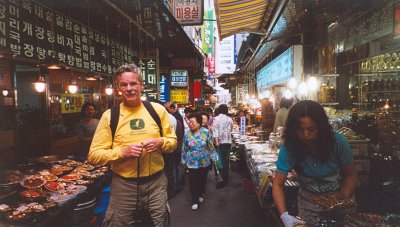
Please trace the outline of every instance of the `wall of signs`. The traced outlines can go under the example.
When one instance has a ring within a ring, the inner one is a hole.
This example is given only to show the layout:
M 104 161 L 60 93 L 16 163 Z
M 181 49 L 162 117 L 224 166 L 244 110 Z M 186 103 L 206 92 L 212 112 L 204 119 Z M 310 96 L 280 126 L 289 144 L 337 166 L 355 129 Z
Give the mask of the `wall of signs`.
M 94 29 L 71 19 L 67 16 L 58 12 L 52 10 L 47 7 L 33 1 L 28 0 L 20 1 L 4 0 L 0 2 L 0 47 L 5 48 L 17 56 L 33 59 L 38 59 L 46 62 L 54 56 L 56 59 L 67 66 L 109 74 L 113 73 L 118 65 L 125 63 L 132 62 L 137 53 L 126 45 L 120 43 L 108 37 L 108 34 L 103 34 L 98 32 Z
M 188 71 L 186 70 L 171 70 L 171 87 L 187 87 L 188 85 Z

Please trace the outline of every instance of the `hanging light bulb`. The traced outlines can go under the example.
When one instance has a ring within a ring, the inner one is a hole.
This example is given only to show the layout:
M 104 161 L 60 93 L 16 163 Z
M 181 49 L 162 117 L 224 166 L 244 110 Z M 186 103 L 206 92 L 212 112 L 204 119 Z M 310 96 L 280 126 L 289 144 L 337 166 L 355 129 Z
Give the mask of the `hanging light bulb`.
M 9 90 L 5 89 L 2 91 L 3 96 L 7 96 L 9 92 L 7 91 Z
M 298 91 L 300 94 L 301 95 L 306 95 L 307 93 L 307 86 L 305 82 L 302 82 L 299 84 Z
M 40 93 L 44 92 L 45 88 L 46 88 L 45 79 L 43 76 L 39 76 L 38 81 L 34 83 L 33 83 L 35 87 L 35 90 Z
M 110 85 L 107 85 L 106 89 L 105 87 L 105 93 L 108 95 L 112 95 L 113 94 L 113 90 L 112 85 L 108 84 Z
M 293 90 L 295 89 L 298 83 L 296 79 L 293 77 L 291 78 L 290 78 L 287 84 L 288 87 Z
M 293 92 L 289 89 L 285 89 L 283 93 L 283 97 L 287 99 L 291 99 L 293 96 Z
M 307 86 L 309 90 L 314 91 L 317 89 L 318 83 L 317 79 L 316 78 L 312 76 L 313 77 L 309 77 L 307 82 Z
M 143 101 L 147 100 L 147 98 L 145 94 L 144 94 L 139 98 Z
M 69 93 L 74 94 L 77 92 L 78 88 L 77 84 L 76 86 L 76 81 L 74 80 L 72 80 L 70 85 L 68 85 L 68 89 Z

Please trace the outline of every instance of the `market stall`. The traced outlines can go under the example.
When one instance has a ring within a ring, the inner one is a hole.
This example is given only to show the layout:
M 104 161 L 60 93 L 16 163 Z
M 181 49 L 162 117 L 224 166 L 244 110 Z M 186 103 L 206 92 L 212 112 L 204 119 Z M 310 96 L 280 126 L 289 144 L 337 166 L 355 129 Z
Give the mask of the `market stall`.
M 6 170 L 2 176 L 0 187 L 0 226 L 54 226 L 62 223 L 68 226 L 87 221 L 93 216 L 93 210 L 96 203 L 96 198 L 104 187 L 110 183 L 111 177 L 111 173 L 107 166 L 95 166 L 70 159 L 60 159 L 56 156 L 44 156 L 31 162 L 19 165 L 15 168 Z

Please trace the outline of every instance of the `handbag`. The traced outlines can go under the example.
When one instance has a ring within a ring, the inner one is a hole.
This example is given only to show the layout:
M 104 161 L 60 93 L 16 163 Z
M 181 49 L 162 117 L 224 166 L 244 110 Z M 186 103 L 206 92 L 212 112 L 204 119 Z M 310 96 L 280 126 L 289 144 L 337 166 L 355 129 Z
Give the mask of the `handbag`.
M 216 173 L 215 178 L 216 183 L 218 184 L 223 182 L 224 181 L 215 163 L 214 164 Z
M 218 148 L 217 146 L 216 151 L 218 155 L 218 159 L 216 163 L 216 169 L 221 169 L 223 168 L 222 157 L 221 153 L 219 149 L 219 146 Z

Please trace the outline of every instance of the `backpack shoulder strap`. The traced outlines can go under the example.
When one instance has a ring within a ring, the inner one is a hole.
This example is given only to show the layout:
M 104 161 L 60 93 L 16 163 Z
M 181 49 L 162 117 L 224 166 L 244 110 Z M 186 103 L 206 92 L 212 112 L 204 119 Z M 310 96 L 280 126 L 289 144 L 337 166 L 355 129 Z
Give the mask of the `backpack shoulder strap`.
M 119 119 L 120 111 L 120 107 L 118 104 L 117 106 L 113 106 L 111 109 L 111 116 L 110 123 L 110 127 L 112 134 L 112 141 L 114 141 L 114 138 L 115 134 Z
M 161 122 L 159 115 L 157 114 L 154 108 L 150 102 L 148 101 L 142 101 L 145 107 L 150 114 L 153 119 L 157 124 L 159 128 L 161 138 L 163 135 L 163 134 Z

